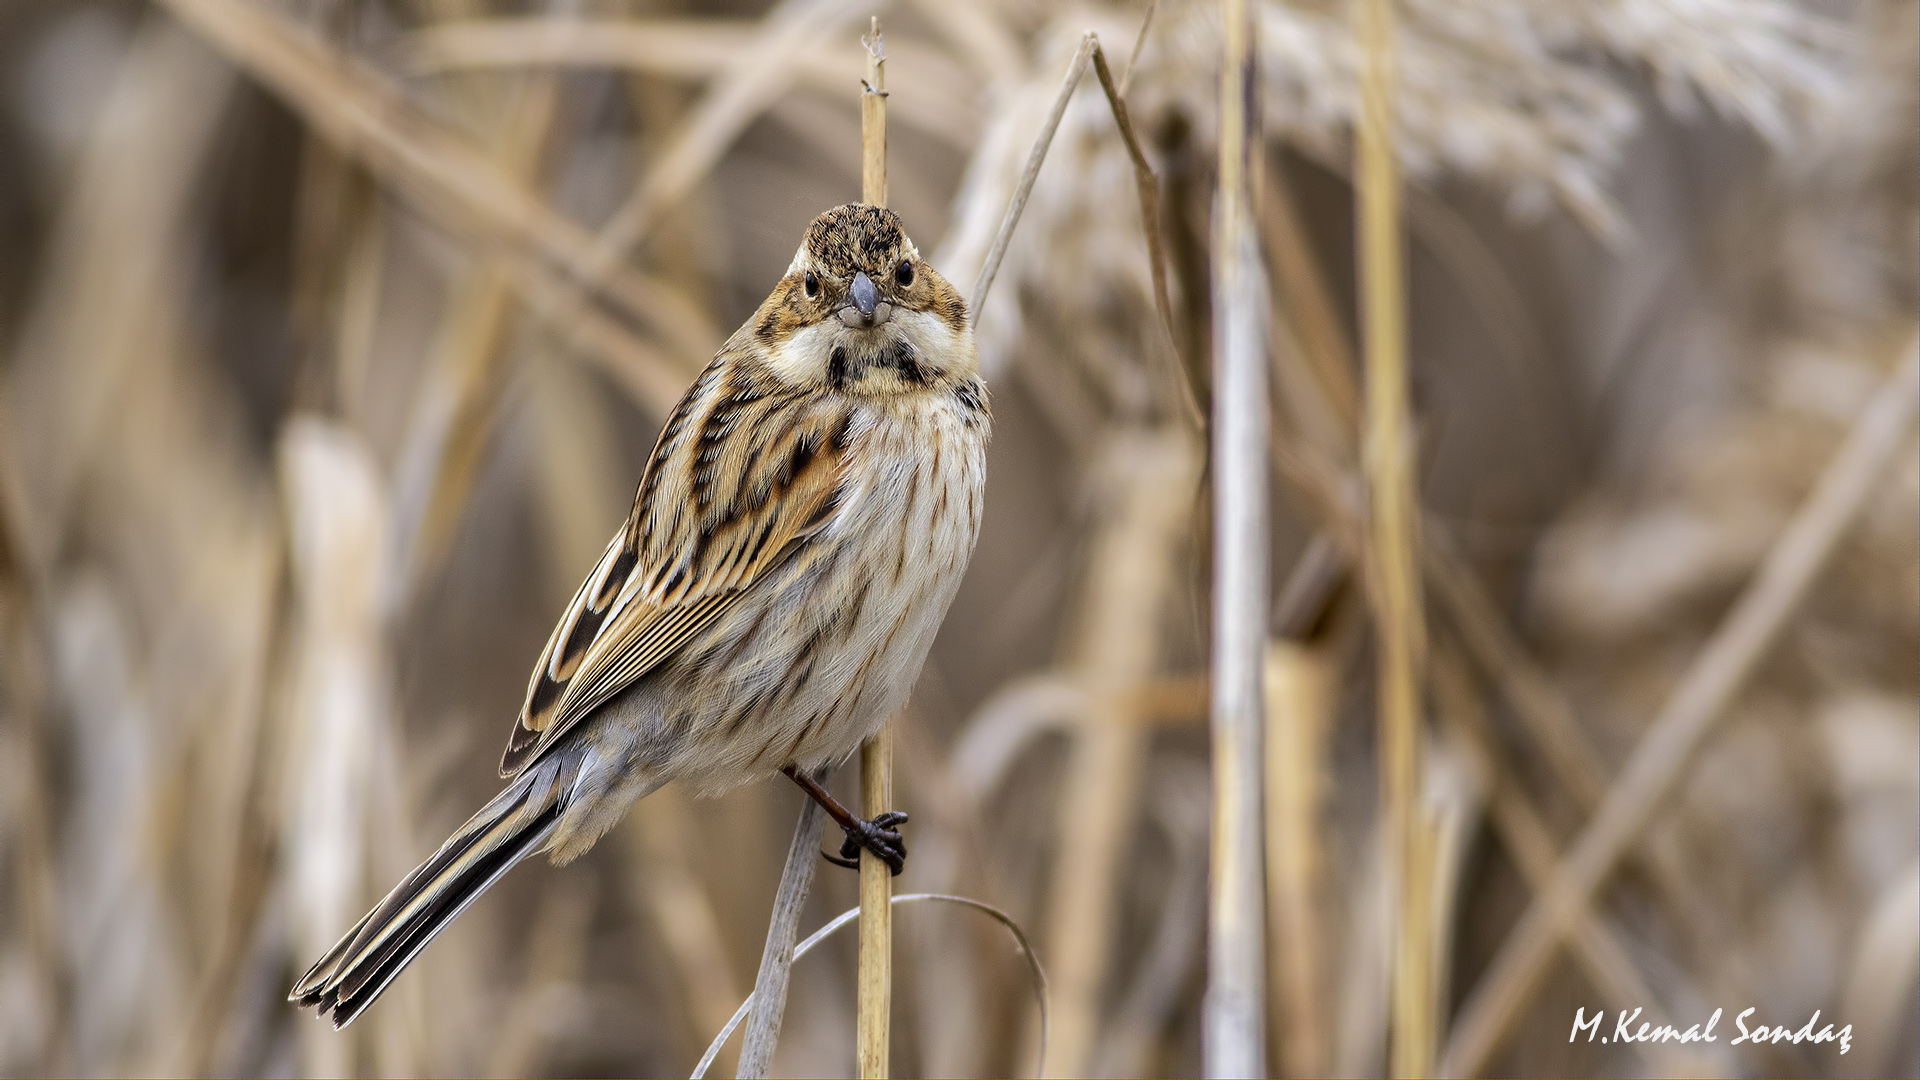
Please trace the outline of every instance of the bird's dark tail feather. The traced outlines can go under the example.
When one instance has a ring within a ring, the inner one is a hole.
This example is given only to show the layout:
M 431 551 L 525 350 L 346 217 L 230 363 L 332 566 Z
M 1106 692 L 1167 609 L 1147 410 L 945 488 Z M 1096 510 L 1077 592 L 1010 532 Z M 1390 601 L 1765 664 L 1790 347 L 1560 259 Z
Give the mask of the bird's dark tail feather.
M 521 859 L 540 850 L 550 838 L 564 805 L 560 795 L 563 786 L 550 775 L 528 776 L 508 788 L 460 828 L 432 857 L 414 870 L 297 982 L 288 999 L 303 1006 L 314 1006 L 339 1029 L 362 1013 L 441 930 Z

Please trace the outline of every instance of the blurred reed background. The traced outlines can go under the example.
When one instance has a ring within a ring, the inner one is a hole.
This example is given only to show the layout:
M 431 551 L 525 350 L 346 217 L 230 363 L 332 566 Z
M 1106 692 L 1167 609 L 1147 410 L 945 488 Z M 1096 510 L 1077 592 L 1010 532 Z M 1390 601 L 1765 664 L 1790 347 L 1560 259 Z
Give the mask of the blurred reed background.
M 1221 26 L 1215 4 L 1162 1 L 1130 66 L 1146 7 L 1015 0 L 692 4 L 666 0 L 4 0 L 0 24 L 0 1070 L 10 1075 L 683 1075 L 751 985 L 798 793 L 773 782 L 706 804 L 666 789 L 569 870 L 527 864 L 454 925 L 363 1021 L 339 1035 L 281 1000 L 294 975 L 485 797 L 530 665 L 565 600 L 622 517 L 663 411 L 781 272 L 811 216 L 859 194 L 858 34 L 877 10 L 888 30 L 892 204 L 952 281 L 971 283 L 1081 33 L 1100 33 L 1161 184 L 1176 349 L 1204 407 Z M 1920 1074 L 1915 996 L 1920 957 L 1920 466 L 1906 426 L 1808 595 L 1774 613 L 1779 633 L 1691 757 L 1643 745 L 1855 423 L 1915 347 L 1920 21 L 1903 2 L 1402 0 L 1394 42 L 1426 619 L 1418 876 L 1441 1066 L 1541 1075 Z M 1053 983 L 1052 1075 L 1179 1076 L 1198 1072 L 1208 874 L 1208 461 L 1168 374 L 1130 160 L 1090 76 L 1070 105 L 979 329 L 997 417 L 985 535 L 896 741 L 895 798 L 914 815 L 903 891 L 957 891 L 1003 906 L 1033 932 Z M 1375 1075 L 1388 1066 L 1389 943 L 1402 942 L 1383 841 L 1372 605 L 1347 570 L 1362 519 L 1353 137 L 1363 52 L 1341 0 L 1256 3 L 1261 71 L 1258 234 L 1271 294 L 1274 614 L 1265 685 L 1269 1063 L 1275 1075 Z M 896 1075 L 1026 1075 L 1037 1035 L 1023 962 L 999 928 L 960 909 L 918 905 L 896 914 Z M 1523 915 L 1605 804 L 1646 818 L 1537 981 L 1510 979 Z M 845 1076 L 853 1066 L 852 936 L 799 962 L 777 1072 Z M 1574 1008 L 1642 1007 L 1684 1025 L 1726 1008 L 1717 1045 L 1568 1045 Z M 1773 1023 L 1852 1022 L 1853 1046 L 1728 1046 L 1734 1012 Z M 803 930 L 854 904 L 855 876 L 823 869 Z

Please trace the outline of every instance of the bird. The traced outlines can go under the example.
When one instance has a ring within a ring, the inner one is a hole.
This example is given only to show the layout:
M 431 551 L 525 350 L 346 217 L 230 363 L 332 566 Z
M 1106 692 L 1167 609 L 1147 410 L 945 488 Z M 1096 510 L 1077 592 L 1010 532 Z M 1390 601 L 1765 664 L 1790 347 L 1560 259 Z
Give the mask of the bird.
M 536 665 L 500 764 L 507 786 L 406 877 L 297 982 L 288 998 L 343 1027 L 362 1013 L 439 932 L 514 865 L 537 852 L 561 866 L 584 854 L 640 798 L 671 781 L 707 796 L 783 772 L 822 804 L 847 835 L 837 861 L 850 866 L 864 847 L 898 873 L 906 854 L 899 813 L 862 820 L 835 802 L 818 781 L 904 704 L 968 564 L 982 521 L 991 412 L 963 298 L 919 253 L 893 210 L 849 203 L 815 217 L 785 273 L 753 315 L 726 341 L 671 413 L 641 474 L 631 512 L 563 613 Z

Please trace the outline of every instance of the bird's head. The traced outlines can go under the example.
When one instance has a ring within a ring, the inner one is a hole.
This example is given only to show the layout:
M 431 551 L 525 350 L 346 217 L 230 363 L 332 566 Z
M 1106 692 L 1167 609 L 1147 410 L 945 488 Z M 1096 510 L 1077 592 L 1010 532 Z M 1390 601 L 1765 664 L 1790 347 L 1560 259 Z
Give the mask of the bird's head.
M 950 379 L 971 377 L 978 369 L 964 301 L 955 288 L 923 260 L 893 211 L 866 204 L 849 204 L 824 212 L 811 223 L 788 271 L 743 330 L 762 351 L 773 374 L 791 385 L 878 396 L 917 392 Z

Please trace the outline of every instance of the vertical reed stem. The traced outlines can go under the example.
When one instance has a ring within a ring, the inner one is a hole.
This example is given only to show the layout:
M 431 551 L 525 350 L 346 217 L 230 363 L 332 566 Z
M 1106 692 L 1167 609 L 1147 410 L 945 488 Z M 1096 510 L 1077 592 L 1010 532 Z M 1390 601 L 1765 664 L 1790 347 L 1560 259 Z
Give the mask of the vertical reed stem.
M 888 1076 L 891 990 L 891 876 L 889 868 L 869 851 L 860 854 L 860 917 L 856 1033 L 857 1073 L 861 1080 L 881 1080 Z M 876 15 L 866 40 L 867 70 L 861 96 L 862 144 L 862 200 L 871 205 L 885 205 L 887 189 L 886 162 L 885 50 Z M 871 820 L 891 809 L 892 721 L 864 743 L 861 750 L 863 815 Z
M 1399 178 L 1392 147 L 1392 0 L 1366 0 L 1358 6 L 1358 34 L 1362 49 L 1362 106 L 1356 133 L 1360 257 L 1366 375 L 1363 457 L 1369 492 L 1369 593 L 1377 626 L 1381 776 L 1394 912 L 1391 973 L 1391 1074 L 1398 1078 L 1429 1074 L 1435 1038 L 1435 1010 L 1430 975 L 1432 926 L 1420 871 L 1424 839 L 1420 807 L 1420 701 L 1424 655 L 1424 619 L 1418 561 L 1418 517 L 1409 411 Z
M 1319 821 L 1323 800 L 1322 772 L 1334 698 L 1334 661 L 1324 647 L 1281 638 L 1268 645 L 1265 675 L 1267 721 L 1265 755 L 1266 841 L 1271 971 L 1278 983 L 1274 990 L 1282 1075 L 1298 1078 L 1326 1076 L 1331 1064 L 1331 1011 L 1325 998 L 1326 977 L 1322 962 L 1327 925 L 1321 917 L 1322 842 Z
M 1264 899 L 1262 789 L 1263 665 L 1268 603 L 1266 308 L 1251 207 L 1260 136 L 1253 107 L 1257 99 L 1253 24 L 1248 0 L 1222 0 L 1225 31 L 1220 93 L 1219 186 L 1215 208 L 1213 256 L 1215 344 L 1213 371 L 1214 556 L 1211 717 L 1213 794 L 1208 983 L 1203 1010 L 1203 1066 L 1209 1077 L 1264 1076 Z

